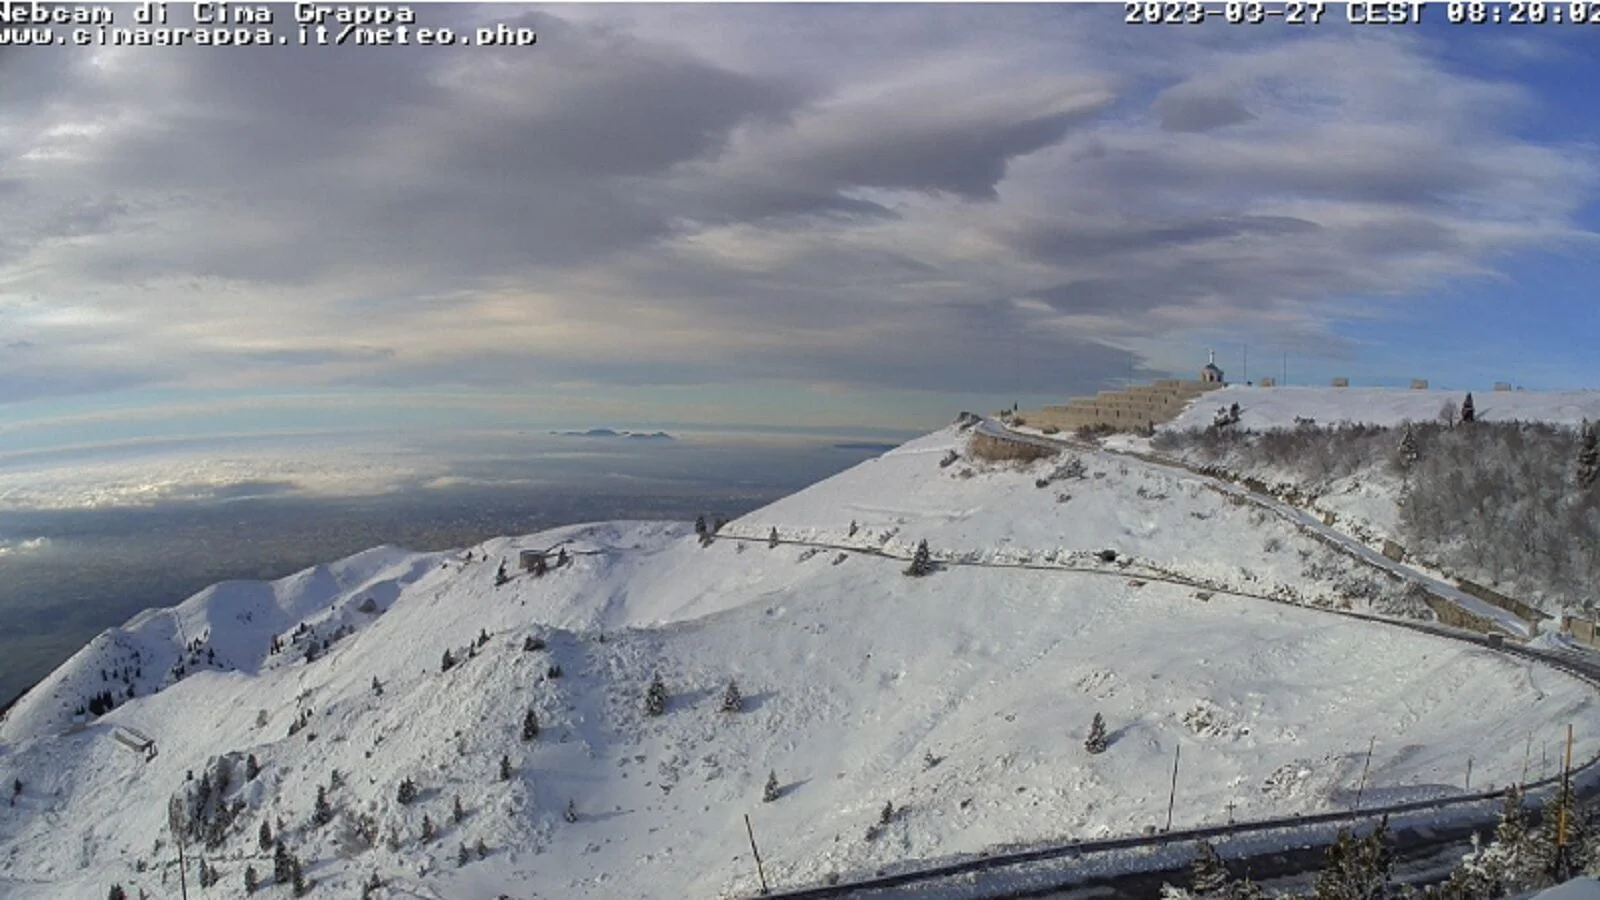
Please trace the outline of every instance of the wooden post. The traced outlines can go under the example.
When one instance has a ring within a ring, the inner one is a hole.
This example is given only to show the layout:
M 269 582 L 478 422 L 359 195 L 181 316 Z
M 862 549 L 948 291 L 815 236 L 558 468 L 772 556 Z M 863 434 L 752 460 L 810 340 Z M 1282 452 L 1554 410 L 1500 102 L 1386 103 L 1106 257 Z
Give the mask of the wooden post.
M 1531 743 L 1533 735 L 1530 731 L 1525 749 L 1525 759 L 1519 786 L 1519 791 L 1525 791 L 1527 774 L 1531 757 Z
M 1467 763 L 1464 791 L 1470 792 L 1470 781 L 1473 763 L 1473 759 L 1470 754 Z
M 761 888 L 761 894 L 766 895 L 769 890 L 764 875 L 764 871 L 755 840 L 753 836 L 753 830 L 747 813 L 744 817 L 753 854 L 758 870 L 758 876 L 760 880 Z
M 1370 740 L 1365 762 L 1356 797 L 1352 808 L 1352 812 L 1359 811 L 1359 806 L 1364 790 L 1365 781 L 1367 780 L 1371 759 L 1375 745 L 1375 734 Z
M 1166 826 L 1164 830 L 1170 832 L 1172 821 L 1175 802 L 1175 796 L 1181 750 L 1181 745 L 1175 745 L 1175 752 L 1174 763 Z
M 1565 847 L 1567 827 L 1567 809 L 1570 798 L 1570 781 L 1571 753 L 1573 738 L 1573 726 L 1569 724 L 1567 732 L 1567 741 L 1565 757 L 1562 774 L 1561 806 L 1559 811 L 1557 845 L 1558 852 Z

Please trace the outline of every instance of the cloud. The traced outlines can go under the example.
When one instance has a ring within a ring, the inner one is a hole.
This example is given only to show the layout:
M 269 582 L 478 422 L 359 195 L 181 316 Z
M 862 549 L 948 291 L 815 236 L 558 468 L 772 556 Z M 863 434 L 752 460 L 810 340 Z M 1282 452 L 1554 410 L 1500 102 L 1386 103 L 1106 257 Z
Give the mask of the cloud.
M 1338 325 L 1352 315 L 1383 315 L 1454 279 L 1490 274 L 1505 252 L 1593 239 L 1576 224 L 1597 190 L 1594 149 L 1532 139 L 1519 125 L 1540 97 L 1505 71 L 1472 76 L 1426 39 L 1330 27 L 1295 35 L 1244 29 L 1128 30 L 1108 8 L 558 7 L 535 12 L 500 5 L 428 8 L 424 25 L 466 27 L 497 18 L 540 30 L 532 48 L 282 48 L 259 52 L 98 48 L 88 53 L 0 57 L 0 78 L 21 91 L 0 117 L 0 403 L 155 385 L 297 391 L 333 388 L 530 390 L 548 382 L 710 386 L 774 379 L 854 389 L 1078 393 L 1124 373 L 1130 348 L 1142 370 L 1191 366 L 1181 348 L 1216 328 L 1341 355 Z

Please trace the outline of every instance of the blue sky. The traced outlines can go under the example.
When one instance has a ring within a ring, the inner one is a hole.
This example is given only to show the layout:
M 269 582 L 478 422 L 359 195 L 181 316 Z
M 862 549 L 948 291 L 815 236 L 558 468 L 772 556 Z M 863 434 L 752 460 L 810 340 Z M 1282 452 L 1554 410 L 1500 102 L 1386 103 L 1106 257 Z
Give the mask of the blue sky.
M 1504 379 L 1532 389 L 1595 387 L 1600 234 L 1600 26 L 1447 26 L 1437 4 L 1422 27 L 1281 26 L 1127 27 L 1120 5 L 418 6 L 422 25 L 528 24 L 541 32 L 535 48 L 283 48 L 255 52 L 101 48 L 0 54 L 0 458 L 92 443 L 259 433 L 575 427 L 784 426 L 824 430 L 933 428 L 961 409 L 1061 401 L 1134 378 L 1191 374 L 1213 345 L 1232 376 L 1247 345 L 1251 377 L 1277 372 L 1288 353 L 1290 382 L 1402 383 L 1413 376 L 1474 390 Z

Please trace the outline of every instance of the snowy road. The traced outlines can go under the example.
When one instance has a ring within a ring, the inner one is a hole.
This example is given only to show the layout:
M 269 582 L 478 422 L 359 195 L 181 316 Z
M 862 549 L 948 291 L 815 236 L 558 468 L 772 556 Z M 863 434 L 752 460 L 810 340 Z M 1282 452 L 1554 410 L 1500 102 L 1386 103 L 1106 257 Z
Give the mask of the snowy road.
M 849 884 L 820 886 L 766 896 L 797 900 L 848 897 L 914 897 L 932 900 L 1005 900 L 1024 897 L 1070 896 L 1089 888 L 1101 896 L 1147 896 L 1167 875 L 1185 871 L 1198 839 L 1222 844 L 1225 857 L 1264 878 L 1290 876 L 1320 867 L 1323 848 L 1332 842 L 1338 828 L 1370 826 L 1377 816 L 1387 817 L 1395 831 L 1396 854 L 1427 875 L 1476 829 L 1494 821 L 1503 789 L 1373 809 L 1225 825 L 1155 835 L 1070 843 L 950 862 L 941 866 L 891 873 Z M 1184 467 L 1140 454 L 1112 451 L 1179 472 L 1223 493 L 1241 497 L 1319 535 L 1361 561 L 1416 583 L 1475 613 L 1500 623 L 1512 634 L 1527 636 L 1530 628 L 1522 620 L 1412 568 L 1392 560 L 1288 504 Z M 1490 643 L 1490 639 L 1431 623 L 1401 621 L 1329 609 L 1333 613 L 1427 633 L 1445 639 L 1476 643 L 1562 671 L 1600 689 L 1600 664 L 1584 655 L 1548 653 Z M 991 419 L 982 419 L 974 430 L 1000 439 L 1063 449 L 1090 450 L 1085 445 L 1015 433 Z M 1600 789 L 1600 756 L 1574 769 L 1573 786 L 1585 795 Z M 1528 784 L 1528 802 L 1535 802 L 1561 784 L 1559 776 Z M 1067 569 L 1127 576 L 1125 571 Z

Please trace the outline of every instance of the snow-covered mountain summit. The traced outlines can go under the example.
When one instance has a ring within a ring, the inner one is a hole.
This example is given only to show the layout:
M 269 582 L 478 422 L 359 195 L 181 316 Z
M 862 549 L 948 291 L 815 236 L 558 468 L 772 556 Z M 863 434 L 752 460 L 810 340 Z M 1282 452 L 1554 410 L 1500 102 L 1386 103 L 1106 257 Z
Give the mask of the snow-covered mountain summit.
M 749 813 L 773 883 L 790 885 L 1014 842 L 1133 833 L 1164 821 L 1172 750 L 1184 744 L 1175 826 L 1347 806 L 1370 737 L 1378 739 L 1365 791 L 1372 803 L 1455 792 L 1470 751 L 1476 785 L 1518 778 L 1526 739 L 1590 710 L 1587 687 L 1470 647 L 1229 593 L 1201 594 L 1163 577 L 1196 576 L 1266 595 L 1291 584 L 1302 600 L 1361 606 L 1395 600 L 1321 545 L 1182 474 L 1110 454 L 1087 453 L 1024 464 L 975 460 L 952 425 L 730 523 L 707 543 L 688 524 L 625 522 L 575 526 L 434 555 L 379 548 L 269 584 L 225 583 L 104 633 L 20 702 L 0 726 L 0 785 L 22 784 L 0 821 L 0 894 L 16 898 L 103 897 L 112 883 L 159 898 L 175 894 L 169 798 L 191 797 L 190 888 L 198 855 L 220 876 L 200 897 L 244 897 L 247 866 L 271 884 L 274 852 L 260 841 L 263 824 L 303 864 L 312 896 L 354 896 L 376 874 L 374 896 L 670 898 L 751 895 L 756 881 L 744 828 Z M 938 566 L 930 576 L 908 578 L 906 561 L 925 539 Z M 1107 752 L 1087 754 L 1083 739 L 1096 712 L 1110 727 Z M 551 550 L 547 574 L 519 570 L 523 549 Z M 155 741 L 151 758 L 115 739 L 122 728 Z M 659 716 L 647 709 L 648 686 L 659 675 L 667 696 Z M 1576 750 L 1587 759 L 1600 745 L 1586 737 Z M 731 681 L 742 698 L 723 708 Z

